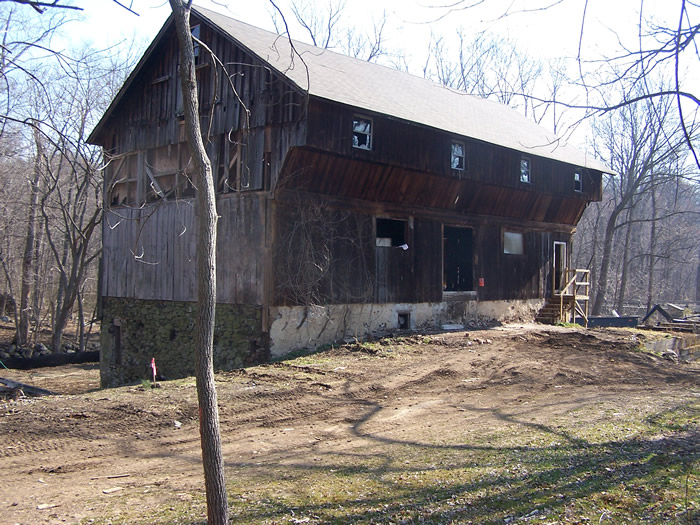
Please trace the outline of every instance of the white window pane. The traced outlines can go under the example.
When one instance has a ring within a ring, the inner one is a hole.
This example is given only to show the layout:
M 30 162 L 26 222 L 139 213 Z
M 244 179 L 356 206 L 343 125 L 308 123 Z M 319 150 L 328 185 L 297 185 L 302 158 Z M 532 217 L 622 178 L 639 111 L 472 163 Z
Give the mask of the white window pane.
M 504 232 L 504 254 L 523 254 L 523 234 L 516 232 Z

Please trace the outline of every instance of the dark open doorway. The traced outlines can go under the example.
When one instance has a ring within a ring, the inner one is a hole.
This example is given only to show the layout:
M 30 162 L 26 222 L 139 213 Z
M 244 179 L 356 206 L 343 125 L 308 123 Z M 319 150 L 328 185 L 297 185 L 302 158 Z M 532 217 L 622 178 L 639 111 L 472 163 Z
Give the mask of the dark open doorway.
M 466 228 L 444 226 L 443 251 L 443 287 L 444 291 L 473 291 L 473 266 L 472 229 Z
M 559 241 L 554 241 L 553 256 L 553 288 L 554 292 L 561 292 L 565 286 L 567 277 L 566 273 L 567 265 L 567 243 Z

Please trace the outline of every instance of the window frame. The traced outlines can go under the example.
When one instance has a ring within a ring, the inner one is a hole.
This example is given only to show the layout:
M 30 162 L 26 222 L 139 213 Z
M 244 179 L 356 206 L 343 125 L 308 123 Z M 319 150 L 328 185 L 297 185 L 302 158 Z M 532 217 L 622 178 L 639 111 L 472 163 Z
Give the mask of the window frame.
M 530 158 L 525 156 L 521 156 L 519 166 L 519 181 L 524 184 L 532 184 L 532 162 Z M 522 169 L 526 166 L 526 170 Z
M 194 39 L 201 40 L 201 24 L 198 23 L 190 27 L 193 40 L 193 50 L 195 66 L 200 65 L 201 61 L 201 48 L 200 43 L 194 40 Z
M 574 191 L 578 193 L 582 193 L 583 191 L 583 180 L 582 171 L 578 170 L 574 172 Z
M 509 230 L 504 229 L 502 235 L 502 251 L 504 255 L 510 255 L 521 256 L 525 255 L 525 233 L 521 231 Z M 520 240 L 520 252 L 508 251 L 506 249 L 506 237 L 509 235 L 515 235 L 519 236 Z
M 372 118 L 361 115 L 353 115 L 352 124 L 352 148 L 357 150 L 372 151 L 374 145 L 373 140 L 374 122 Z M 369 131 L 366 132 L 362 131 L 356 131 L 355 126 L 358 121 L 363 121 L 369 124 Z M 356 134 L 360 135 L 364 135 L 367 137 L 366 146 L 359 145 L 359 140 L 357 146 L 355 143 Z
M 466 171 L 466 147 L 464 141 L 452 140 L 450 148 L 450 168 L 453 170 Z M 462 149 L 462 155 L 455 155 L 455 146 L 460 146 Z M 461 167 L 458 165 L 456 168 L 454 164 L 455 159 L 461 159 Z
M 375 216 L 375 246 L 382 248 L 396 248 L 408 244 L 408 240 L 410 227 L 410 221 L 407 219 L 402 219 L 384 216 Z M 390 236 L 382 235 L 386 233 Z

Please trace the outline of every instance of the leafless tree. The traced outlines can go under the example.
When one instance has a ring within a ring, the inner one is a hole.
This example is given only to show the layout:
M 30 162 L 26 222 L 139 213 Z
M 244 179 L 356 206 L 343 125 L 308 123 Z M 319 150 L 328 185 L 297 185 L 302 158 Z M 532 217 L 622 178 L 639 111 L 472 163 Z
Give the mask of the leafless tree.
M 639 236 L 639 225 L 648 222 L 653 230 L 658 220 L 677 216 L 682 210 L 668 208 L 662 215 L 645 204 L 651 199 L 655 199 L 656 191 L 662 185 L 686 183 L 693 176 L 688 170 L 684 133 L 673 104 L 669 100 L 657 99 L 646 99 L 645 103 L 626 106 L 595 121 L 593 128 L 597 138 L 595 146 L 598 156 L 610 165 L 616 175 L 606 178 L 605 191 L 609 199 L 602 205 L 590 208 L 606 215 L 602 222 L 600 253 L 596 251 L 598 245 L 596 241 L 590 259 L 597 259 L 596 283 L 592 313 L 598 316 L 610 301 L 611 290 L 616 297 L 618 310 L 622 307 L 627 297 L 630 262 L 636 256 L 631 240 Z M 620 265 L 615 279 L 610 279 L 616 262 Z
M 294 0 L 291 5 L 291 10 L 298 23 L 314 45 L 321 48 L 334 50 L 352 57 L 371 62 L 376 62 L 379 58 L 392 54 L 386 49 L 386 34 L 387 14 L 385 10 L 378 19 L 374 20 L 371 32 L 367 33 L 360 32 L 357 28 L 346 23 L 344 14 L 347 6 L 346 0 L 329 0 L 323 7 L 309 0 Z M 282 22 L 279 10 L 272 11 L 273 22 L 278 33 L 283 34 L 288 33 L 287 29 Z
M 197 214 L 198 228 L 197 263 L 197 313 L 195 343 L 195 369 L 200 417 L 200 433 L 206 492 L 208 521 L 210 525 L 228 525 L 228 510 L 217 400 L 213 369 L 213 343 L 216 297 L 216 252 L 217 218 L 214 183 L 211 164 L 206 152 L 199 121 L 199 107 L 192 36 L 190 28 L 190 16 L 191 0 L 169 0 L 173 13 L 180 50 L 179 73 L 182 91 L 186 136 L 191 151 L 195 169 L 195 185 L 197 189 Z

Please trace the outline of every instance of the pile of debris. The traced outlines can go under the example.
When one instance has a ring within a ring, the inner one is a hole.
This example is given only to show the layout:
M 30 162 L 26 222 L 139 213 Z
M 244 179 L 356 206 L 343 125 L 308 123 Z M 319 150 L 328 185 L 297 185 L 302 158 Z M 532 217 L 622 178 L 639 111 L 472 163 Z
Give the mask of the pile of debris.
M 664 307 L 658 304 L 651 308 L 639 325 L 653 330 L 672 331 L 692 333 L 700 333 L 700 314 L 694 308 L 682 307 L 668 302 Z
M 0 377 L 0 399 L 6 399 L 15 400 L 30 396 L 35 396 L 54 395 L 54 393 L 50 391 L 21 383 L 12 380 L 6 379 Z

